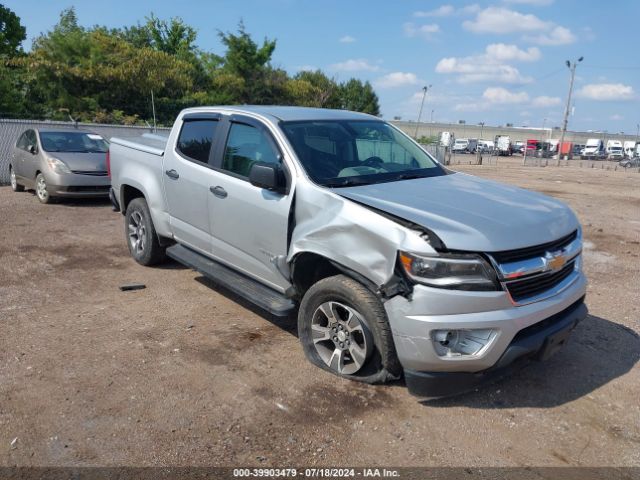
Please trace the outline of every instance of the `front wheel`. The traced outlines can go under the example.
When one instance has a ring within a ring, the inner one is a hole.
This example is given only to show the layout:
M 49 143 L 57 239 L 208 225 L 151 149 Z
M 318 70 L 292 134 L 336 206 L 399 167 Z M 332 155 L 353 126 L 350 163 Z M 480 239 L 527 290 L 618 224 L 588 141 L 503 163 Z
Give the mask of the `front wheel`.
M 146 200 L 143 198 L 136 198 L 131 201 L 127 207 L 125 217 L 125 234 L 127 239 L 127 243 L 131 256 L 140 264 L 146 266 L 154 265 L 162 262 L 165 258 L 165 248 L 160 245 Z
M 373 293 L 360 283 L 344 275 L 337 275 L 319 281 L 308 290 L 302 300 L 298 316 L 298 333 L 306 356 L 315 365 L 339 376 L 368 383 L 381 383 L 400 378 L 402 370 L 396 355 L 391 331 L 383 305 Z
M 17 178 L 14 170 L 12 166 L 10 166 L 10 181 L 11 187 L 14 192 L 20 192 L 24 191 L 24 186 L 17 183 Z
M 38 199 L 41 203 L 46 204 L 52 203 L 52 198 L 47 189 L 46 179 L 42 173 L 39 173 L 36 177 L 35 187 L 36 195 Z

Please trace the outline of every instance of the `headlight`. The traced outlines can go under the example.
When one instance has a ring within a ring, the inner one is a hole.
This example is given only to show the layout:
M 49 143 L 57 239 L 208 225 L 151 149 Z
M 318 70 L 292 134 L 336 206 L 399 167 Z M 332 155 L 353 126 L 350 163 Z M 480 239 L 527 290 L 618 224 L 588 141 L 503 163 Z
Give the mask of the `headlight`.
M 491 266 L 479 255 L 471 254 L 440 254 L 436 256 L 420 256 L 400 251 L 400 261 L 407 275 L 414 281 L 433 287 L 466 290 L 497 290 L 497 285 L 495 281 L 495 275 Z
M 67 174 L 72 173 L 68 166 L 63 162 L 60 160 L 56 158 L 47 158 L 47 162 L 51 168 L 53 170 L 57 173 L 62 174 Z

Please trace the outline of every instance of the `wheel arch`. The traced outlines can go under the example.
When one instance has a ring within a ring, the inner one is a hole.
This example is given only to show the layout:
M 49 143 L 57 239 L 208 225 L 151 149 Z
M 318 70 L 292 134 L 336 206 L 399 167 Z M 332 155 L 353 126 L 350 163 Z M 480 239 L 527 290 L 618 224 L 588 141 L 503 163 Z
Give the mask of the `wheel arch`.
M 295 290 L 296 297 L 302 298 L 308 289 L 314 284 L 323 279 L 336 275 L 343 274 L 357 281 L 362 284 L 374 294 L 380 295 L 378 286 L 373 282 L 359 273 L 337 262 L 317 253 L 304 251 L 297 254 L 291 261 L 291 280 Z

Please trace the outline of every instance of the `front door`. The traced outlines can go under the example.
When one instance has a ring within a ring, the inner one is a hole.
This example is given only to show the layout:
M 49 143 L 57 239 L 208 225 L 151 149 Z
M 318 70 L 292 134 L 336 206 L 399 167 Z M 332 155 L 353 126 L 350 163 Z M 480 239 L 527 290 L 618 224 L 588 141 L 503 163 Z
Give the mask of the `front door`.
M 188 114 L 183 117 L 183 123 L 175 145 L 168 143 L 164 155 L 163 171 L 165 192 L 172 231 L 177 240 L 200 251 L 209 253 L 211 249 L 210 229 L 208 207 L 212 178 L 216 173 L 212 168 L 212 160 L 220 116 L 216 114 Z
M 209 207 L 212 230 L 212 252 L 215 257 L 282 292 L 290 285 L 274 264 L 287 256 L 288 221 L 293 193 L 281 194 L 254 186 L 248 180 L 249 171 L 254 162 L 266 162 L 280 164 L 284 168 L 282 155 L 266 126 L 252 118 L 234 115 L 229 122 L 225 146 L 220 146 L 221 162 L 216 165 L 217 175 L 210 185 Z

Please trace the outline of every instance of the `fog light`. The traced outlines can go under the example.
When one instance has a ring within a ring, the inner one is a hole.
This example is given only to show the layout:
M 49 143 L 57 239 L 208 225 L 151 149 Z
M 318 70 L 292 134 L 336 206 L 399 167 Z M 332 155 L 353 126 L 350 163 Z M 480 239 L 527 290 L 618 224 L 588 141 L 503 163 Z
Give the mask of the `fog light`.
M 481 353 L 484 348 L 492 342 L 496 335 L 496 331 L 492 329 L 464 329 L 458 330 L 453 329 L 449 330 L 436 330 L 432 332 L 432 339 L 436 353 L 440 356 L 445 356 L 449 357 L 458 356 L 475 356 Z

